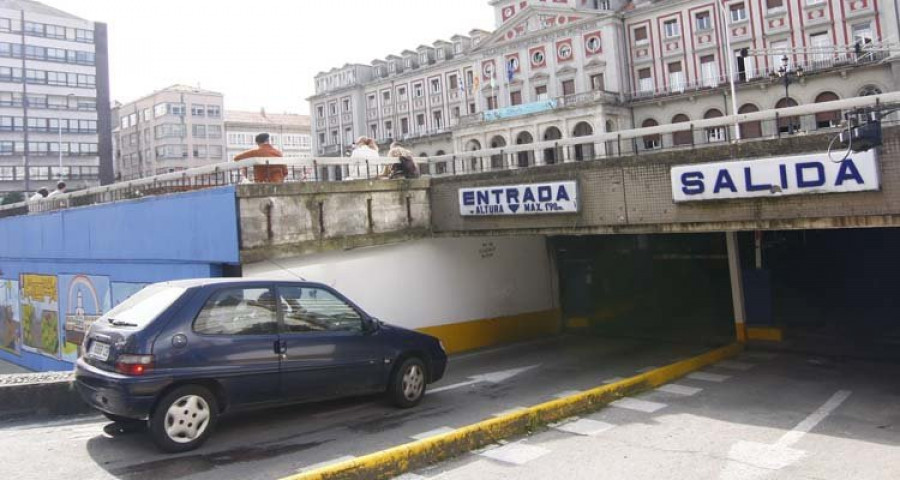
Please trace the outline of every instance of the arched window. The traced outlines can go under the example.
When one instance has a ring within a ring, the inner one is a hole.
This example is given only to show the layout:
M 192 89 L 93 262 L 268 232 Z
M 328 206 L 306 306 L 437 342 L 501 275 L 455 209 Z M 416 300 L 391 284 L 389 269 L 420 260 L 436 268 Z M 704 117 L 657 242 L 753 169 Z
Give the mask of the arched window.
M 762 138 L 762 126 L 760 121 L 751 121 L 749 122 L 744 122 L 740 124 L 740 133 L 742 139 Z M 739 108 L 738 113 L 741 114 L 746 114 L 758 112 L 759 108 L 753 104 L 745 104 Z
M 661 148 L 661 137 L 658 133 L 653 135 L 647 135 L 643 137 L 644 149 L 648 150 L 652 150 Z M 653 119 L 645 119 L 642 124 L 642 128 L 648 128 L 655 127 L 659 125 L 657 121 Z
M 781 134 L 791 134 L 799 131 L 801 125 L 799 116 L 787 116 L 783 117 L 780 117 L 778 121 L 778 129 Z M 779 100 L 776 104 L 775 108 L 778 109 L 793 107 L 798 105 L 794 99 L 787 97 Z
M 837 127 L 841 122 L 841 110 L 832 110 L 834 111 L 822 112 L 815 114 L 816 122 L 816 128 L 819 129 Z M 815 99 L 815 103 L 821 103 L 839 100 L 838 95 L 829 91 L 819 94 Z
M 545 164 L 549 165 L 564 161 L 563 160 L 562 155 L 562 147 L 557 147 L 553 148 L 546 148 L 543 153 L 543 159 Z M 560 129 L 554 126 L 553 126 L 546 129 L 543 136 L 543 141 L 553 141 L 562 139 L 562 134 Z
M 594 158 L 594 143 L 586 143 L 584 144 L 578 144 L 574 146 L 574 160 L 579 161 L 586 160 Z M 593 127 L 587 122 L 579 122 L 575 127 L 573 131 L 573 137 L 584 137 L 593 135 Z
M 676 146 L 693 145 L 693 137 L 691 129 L 675 131 L 673 134 L 673 144 Z M 690 121 L 689 117 L 684 114 L 677 114 L 672 119 L 671 123 L 675 124 L 678 123 L 686 123 Z
M 497 154 L 491 155 L 491 169 L 502 169 L 505 167 L 504 162 L 504 156 L 498 152 Z M 506 147 L 507 143 L 504 137 L 498 135 L 492 138 L 490 142 L 490 148 L 494 149 Z
M 533 164 L 534 151 L 530 150 L 523 151 L 517 152 L 517 164 L 519 168 L 527 168 Z M 534 142 L 533 136 L 530 132 L 524 131 L 518 134 L 516 138 L 516 145 L 523 145 L 530 144 Z
M 872 85 L 867 85 L 860 90 L 858 96 L 866 96 L 879 95 L 883 93 L 879 87 Z
M 727 132 L 725 126 L 717 126 L 715 127 L 710 127 L 706 128 L 706 138 L 709 143 L 721 142 L 726 140 Z M 709 109 L 704 115 L 704 119 L 711 119 L 723 117 L 723 113 L 717 109 Z

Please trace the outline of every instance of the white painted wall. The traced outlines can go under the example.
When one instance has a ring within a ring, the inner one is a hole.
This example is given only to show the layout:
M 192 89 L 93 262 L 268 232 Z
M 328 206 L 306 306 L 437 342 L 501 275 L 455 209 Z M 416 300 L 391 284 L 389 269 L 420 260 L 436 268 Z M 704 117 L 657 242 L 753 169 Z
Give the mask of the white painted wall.
M 395 245 L 316 255 L 245 265 L 244 276 L 296 280 L 295 275 L 330 285 L 342 292 L 369 313 L 389 323 L 408 328 L 418 328 L 556 309 L 555 276 L 544 237 L 490 237 L 473 238 L 428 239 Z

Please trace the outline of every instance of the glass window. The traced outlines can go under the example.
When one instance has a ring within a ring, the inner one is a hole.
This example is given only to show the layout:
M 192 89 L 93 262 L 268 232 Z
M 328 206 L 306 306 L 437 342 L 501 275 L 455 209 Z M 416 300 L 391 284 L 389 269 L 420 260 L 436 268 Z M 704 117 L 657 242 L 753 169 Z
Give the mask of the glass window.
M 664 23 L 664 28 L 666 37 L 676 37 L 680 35 L 680 30 L 679 25 L 677 20 L 669 20 Z
M 696 29 L 699 31 L 703 31 L 708 30 L 712 28 L 711 23 L 711 17 L 710 12 L 701 12 L 696 14 Z
M 743 21 L 747 19 L 747 12 L 746 7 L 744 3 L 736 4 L 730 6 L 730 13 L 732 22 L 739 22 Z
M 167 106 L 164 102 L 160 104 L 156 104 L 154 107 L 154 116 L 156 117 L 160 117 L 166 115 L 168 112 Z
M 208 300 L 194 322 L 194 331 L 199 334 L 206 335 L 261 335 L 277 333 L 277 322 L 275 297 L 270 289 L 262 288 L 254 289 L 231 289 L 221 290 L 213 294 Z
M 198 138 L 206 138 L 207 134 L 206 127 L 205 125 L 193 125 L 192 129 L 192 133 L 193 137 Z
M 222 127 L 217 125 L 210 125 L 206 127 L 207 131 L 208 137 L 213 139 L 217 139 L 222 137 Z
M 770 11 L 775 11 L 784 8 L 783 1 L 784 0 L 767 0 L 766 2 L 767 10 Z
M 206 110 L 207 116 L 212 118 L 216 118 L 220 117 L 221 113 L 221 110 L 219 106 L 213 105 L 208 105 Z
M 164 285 L 150 285 L 136 293 L 101 317 L 98 321 L 104 324 L 118 322 L 142 326 L 152 321 L 175 302 L 186 290 L 182 288 Z
M 644 43 L 648 41 L 648 33 L 646 27 L 642 26 L 635 29 L 633 33 L 635 43 L 639 44 Z
M 198 117 L 202 117 L 205 116 L 206 108 L 205 110 L 205 105 L 192 104 L 191 108 L 191 112 L 192 116 Z
M 278 289 L 281 306 L 283 310 L 284 331 L 294 333 L 325 331 L 361 332 L 363 328 L 362 316 L 357 310 L 331 292 L 321 288 L 313 288 L 289 287 Z

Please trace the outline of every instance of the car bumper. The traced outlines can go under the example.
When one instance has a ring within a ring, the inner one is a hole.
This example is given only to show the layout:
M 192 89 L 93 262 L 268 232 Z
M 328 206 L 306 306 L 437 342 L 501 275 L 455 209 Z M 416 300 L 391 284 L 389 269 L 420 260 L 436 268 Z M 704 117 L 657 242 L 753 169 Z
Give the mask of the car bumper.
M 445 372 L 447 363 L 447 356 L 442 353 L 440 354 L 432 356 L 431 369 L 431 374 L 429 378 L 429 383 L 437 382 L 442 378 Z
M 171 379 L 164 379 L 148 377 L 131 377 L 99 369 L 90 365 L 79 359 L 76 365 L 75 374 L 75 386 L 84 401 L 94 408 L 103 412 L 128 418 L 141 419 L 148 418 L 159 394 L 171 383 Z

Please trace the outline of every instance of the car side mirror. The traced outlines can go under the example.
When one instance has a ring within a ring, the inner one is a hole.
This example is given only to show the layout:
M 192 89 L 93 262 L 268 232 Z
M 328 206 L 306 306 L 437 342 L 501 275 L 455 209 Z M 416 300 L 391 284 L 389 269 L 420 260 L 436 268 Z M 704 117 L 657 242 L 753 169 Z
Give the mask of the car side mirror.
M 365 317 L 363 321 L 364 329 L 365 333 L 371 334 L 377 332 L 380 328 L 380 322 L 376 319 L 372 317 Z

